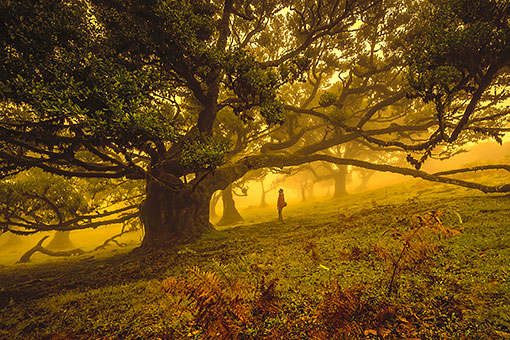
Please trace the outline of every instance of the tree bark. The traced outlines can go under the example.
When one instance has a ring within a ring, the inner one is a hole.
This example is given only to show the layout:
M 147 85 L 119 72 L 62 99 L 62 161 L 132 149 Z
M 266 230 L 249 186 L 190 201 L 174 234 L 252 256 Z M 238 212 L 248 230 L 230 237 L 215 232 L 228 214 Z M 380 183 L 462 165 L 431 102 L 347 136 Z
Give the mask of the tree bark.
M 223 215 L 221 219 L 218 223 L 218 225 L 225 225 L 234 223 L 239 222 L 244 220 L 236 208 L 232 193 L 232 186 L 230 185 L 222 191 L 223 209 Z
M 146 198 L 141 208 L 141 220 L 145 230 L 145 234 L 142 244 L 142 248 L 147 247 L 154 247 L 171 246 L 177 243 L 188 242 L 195 240 L 205 233 L 215 229 L 209 221 L 209 205 L 212 192 L 199 185 L 195 187 L 184 186 L 173 188 L 159 180 L 152 180 L 148 179 L 146 187 Z
M 339 165 L 339 169 L 335 172 L 334 176 L 335 186 L 334 198 L 337 198 L 345 196 L 348 194 L 346 189 L 347 171 L 347 166 L 341 165 Z

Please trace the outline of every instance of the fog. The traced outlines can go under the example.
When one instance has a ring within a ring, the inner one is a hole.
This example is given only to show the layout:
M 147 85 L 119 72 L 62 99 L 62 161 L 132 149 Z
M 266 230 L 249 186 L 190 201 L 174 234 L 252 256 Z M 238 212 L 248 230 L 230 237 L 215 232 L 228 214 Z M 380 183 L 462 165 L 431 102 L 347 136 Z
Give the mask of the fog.
M 508 163 L 510 155 L 510 141 L 507 141 L 501 145 L 495 142 L 483 142 L 476 144 L 472 144 L 468 151 L 457 154 L 450 158 L 444 160 L 430 159 L 425 162 L 421 170 L 431 173 L 476 165 L 483 163 L 492 163 L 497 164 Z M 276 202 L 279 188 L 283 188 L 285 193 L 286 200 L 290 203 L 296 204 L 302 202 L 299 180 L 294 179 L 293 176 L 287 177 L 281 174 L 268 174 L 264 180 L 264 187 L 267 189 L 273 186 L 273 190 L 266 194 L 266 201 L 271 207 L 276 206 Z M 406 181 L 413 181 L 411 177 L 398 174 L 383 172 L 377 172 L 369 179 L 366 190 L 370 190 L 396 184 Z M 235 196 L 236 206 L 240 209 L 248 209 L 259 206 L 262 197 L 260 184 L 256 182 L 248 182 L 248 194 L 246 197 L 240 196 Z M 334 191 L 334 184 L 332 180 L 315 183 L 313 191 L 314 195 L 308 199 L 317 200 L 330 199 Z M 359 188 L 361 182 L 360 178 L 356 175 L 357 168 L 349 167 L 353 174 L 347 179 L 346 188 L 348 193 L 355 193 L 360 191 Z M 222 210 L 221 200 L 216 207 L 217 213 L 221 214 Z
M 69 237 L 74 247 L 90 253 L 90 255 L 85 254 L 85 256 L 99 256 L 103 253 L 109 253 L 118 251 L 122 251 L 124 247 L 119 247 L 112 243 L 103 249 L 92 253 L 91 251 L 97 247 L 103 244 L 105 240 L 121 232 L 123 226 L 119 224 L 118 225 L 104 226 L 93 229 L 88 229 L 71 231 Z M 45 236 L 51 236 L 42 245 L 47 246 L 56 232 L 41 232 L 35 234 L 24 236 L 18 236 L 11 233 L 4 233 L 0 235 L 0 265 L 12 265 L 19 261 L 21 256 L 27 251 L 33 247 Z M 127 233 L 116 239 L 119 243 L 124 244 L 130 249 L 141 242 L 142 235 L 141 231 L 137 231 Z M 35 263 L 51 261 L 60 261 L 65 257 L 54 257 L 43 254 L 39 252 L 35 252 L 30 258 L 31 262 Z M 69 250 L 73 248 L 65 248 L 57 250 Z
M 240 196 L 234 195 L 236 206 L 245 220 L 234 225 L 217 227 L 221 229 L 228 228 L 238 225 L 277 219 L 276 206 L 279 188 L 284 189 L 285 197 L 290 206 L 294 208 L 303 202 L 301 191 L 301 186 L 304 178 L 297 175 L 290 176 L 286 173 L 269 173 L 264 179 L 264 188 L 267 190 L 265 200 L 268 206 L 261 208 L 262 191 L 260 181 L 249 181 L 243 185 L 247 189 L 247 196 Z M 491 162 L 495 164 L 508 163 L 510 156 L 510 142 L 506 141 L 503 145 L 492 142 L 485 142 L 471 145 L 469 151 L 458 154 L 446 160 L 431 159 L 426 161 L 422 169 L 430 173 Z M 0 235 L 0 265 L 11 265 L 17 262 L 24 253 L 36 245 L 38 241 L 46 235 L 50 236 L 42 245 L 48 245 L 55 232 L 41 232 L 32 235 L 24 236 L 17 236 L 10 233 L 4 233 Z M 88 252 L 100 245 L 107 239 L 119 233 L 123 225 L 116 225 L 100 227 L 93 229 L 71 231 L 70 238 L 74 246 Z M 398 174 L 375 172 L 370 178 L 364 190 L 372 190 L 407 181 L 415 181 L 415 179 Z M 93 253 L 93 256 L 130 249 L 141 243 L 143 233 L 139 230 L 122 235 L 117 240 L 127 247 L 120 247 L 112 243 L 101 250 Z M 313 193 L 307 192 L 306 200 L 314 202 L 331 199 L 335 190 L 333 180 L 318 181 L 313 186 Z M 351 173 L 346 182 L 347 193 L 352 194 L 360 192 L 359 188 L 361 181 L 356 168 L 348 167 Z M 59 261 L 63 257 L 51 257 L 37 252 L 31 256 L 31 262 Z M 212 217 L 210 222 L 217 223 L 222 214 L 222 202 L 220 198 L 216 206 L 217 217 Z M 234 192 L 240 193 L 242 191 L 235 188 Z M 312 179 L 306 179 L 310 184 Z

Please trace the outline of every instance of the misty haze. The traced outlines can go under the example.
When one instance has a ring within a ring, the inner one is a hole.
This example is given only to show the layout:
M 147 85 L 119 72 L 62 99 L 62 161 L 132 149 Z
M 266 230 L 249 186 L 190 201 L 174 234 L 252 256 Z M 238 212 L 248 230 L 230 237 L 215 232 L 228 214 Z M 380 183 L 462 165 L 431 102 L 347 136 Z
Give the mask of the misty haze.
M 510 0 L 266 0 L 129 0 L 16 0 L 0 2 L 0 340 L 226 339 L 231 340 L 315 340 L 370 339 L 387 340 L 510 339 L 510 35 Z

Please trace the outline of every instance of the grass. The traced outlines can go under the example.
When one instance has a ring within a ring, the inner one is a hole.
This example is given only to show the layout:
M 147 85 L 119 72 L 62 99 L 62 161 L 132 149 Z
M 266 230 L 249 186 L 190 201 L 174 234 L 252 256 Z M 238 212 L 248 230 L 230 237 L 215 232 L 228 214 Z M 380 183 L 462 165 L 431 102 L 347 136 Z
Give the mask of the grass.
M 510 195 L 487 195 L 471 190 L 416 180 L 335 200 L 305 203 L 286 207 L 284 223 L 277 223 L 276 209 L 243 211 L 245 223 L 213 232 L 195 243 L 169 250 L 146 253 L 130 252 L 135 244 L 114 252 L 79 256 L 67 261 L 5 266 L 0 270 L 0 339 L 312 339 L 508 339 L 510 335 L 510 235 L 508 231 Z M 490 183 L 509 182 L 503 173 L 493 172 L 480 180 Z M 432 218 L 431 210 L 439 214 L 441 231 L 418 219 Z M 392 293 L 388 293 L 392 276 Z M 237 312 L 230 316 L 229 309 Z

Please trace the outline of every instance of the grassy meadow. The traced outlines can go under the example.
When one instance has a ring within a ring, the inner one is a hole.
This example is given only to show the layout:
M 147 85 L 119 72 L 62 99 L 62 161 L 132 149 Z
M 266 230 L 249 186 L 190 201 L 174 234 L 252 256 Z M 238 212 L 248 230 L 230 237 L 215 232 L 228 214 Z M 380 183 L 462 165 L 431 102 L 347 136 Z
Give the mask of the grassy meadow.
M 246 220 L 242 224 L 221 228 L 195 243 L 164 251 L 142 252 L 136 248 L 136 234 L 129 246 L 60 260 L 39 261 L 27 264 L 3 264 L 0 268 L 0 339 L 333 339 L 510 339 L 510 195 L 487 195 L 474 190 L 413 180 L 398 185 L 347 196 L 341 199 L 293 204 L 285 208 L 285 222 L 279 223 L 274 208 L 241 211 Z M 508 183 L 509 176 L 502 172 L 490 172 L 476 180 L 487 183 Z

